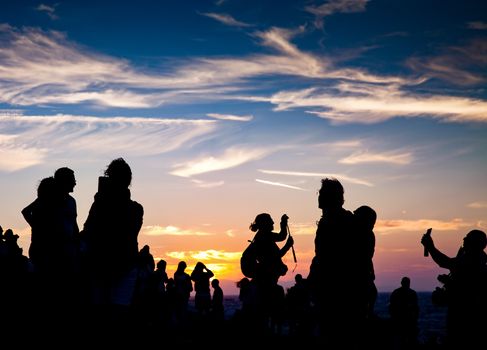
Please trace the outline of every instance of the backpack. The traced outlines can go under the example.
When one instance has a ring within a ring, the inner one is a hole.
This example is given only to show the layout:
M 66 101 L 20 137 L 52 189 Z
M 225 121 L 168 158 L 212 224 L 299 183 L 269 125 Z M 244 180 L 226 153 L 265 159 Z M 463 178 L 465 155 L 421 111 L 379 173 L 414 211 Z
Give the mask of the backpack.
M 249 278 L 255 278 L 258 268 L 257 254 L 255 245 L 252 240 L 247 248 L 243 252 L 240 261 L 240 265 L 243 275 Z

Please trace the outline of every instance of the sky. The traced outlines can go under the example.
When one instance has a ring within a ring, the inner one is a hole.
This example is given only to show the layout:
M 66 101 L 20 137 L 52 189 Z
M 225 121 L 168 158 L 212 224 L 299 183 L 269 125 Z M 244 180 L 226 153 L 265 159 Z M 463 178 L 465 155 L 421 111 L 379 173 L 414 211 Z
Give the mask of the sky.
M 445 272 L 424 256 L 420 238 L 429 226 L 438 249 L 453 257 L 468 230 L 487 230 L 487 2 L 473 0 L 453 1 L 413 0 L 245 1 L 227 0 L 205 1 L 19 1 L 1 2 L 0 8 L 0 226 L 14 230 L 26 255 L 30 241 L 30 229 L 20 211 L 35 199 L 38 182 L 64 165 L 74 170 L 77 184 L 72 194 L 78 205 L 78 225 L 82 228 L 97 189 L 97 180 L 111 160 L 122 156 L 133 169 L 132 198 L 144 206 L 144 222 L 139 237 L 139 248 L 148 243 L 156 260 L 166 259 L 170 277 L 181 259 L 187 261 L 189 273 L 198 260 L 204 262 L 221 282 L 225 295 L 239 293 L 234 283 L 243 277 L 238 266 L 241 253 L 254 234 L 248 227 L 258 213 L 268 212 L 277 224 L 284 213 L 289 216 L 289 229 L 295 240 L 296 264 L 290 252 L 283 258 L 290 270 L 279 282 L 288 288 L 298 272 L 306 278 L 314 251 L 315 226 L 321 215 L 316 198 L 322 177 L 335 177 L 345 186 L 345 209 L 352 210 L 364 204 L 373 207 L 378 215 L 374 261 L 378 292 L 388 292 L 399 286 L 401 277 L 410 276 L 412 289 L 431 292 L 439 283 L 435 276 Z

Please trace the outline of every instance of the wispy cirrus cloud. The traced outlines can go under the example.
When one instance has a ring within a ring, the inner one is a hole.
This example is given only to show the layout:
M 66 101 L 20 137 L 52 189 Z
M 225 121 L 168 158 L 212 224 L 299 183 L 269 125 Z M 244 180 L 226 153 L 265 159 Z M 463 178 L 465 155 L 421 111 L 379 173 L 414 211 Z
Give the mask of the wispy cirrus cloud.
M 33 145 L 31 146 L 23 145 L 19 147 L 16 140 L 17 136 L 16 135 L 0 134 L 0 171 L 5 171 L 10 172 L 19 170 L 43 163 L 47 156 L 48 151 L 44 148 L 38 148 Z
M 185 101 L 212 100 L 225 98 L 259 102 L 267 102 L 276 105 L 276 112 L 293 108 L 315 108 L 307 111 L 335 123 L 375 123 L 398 117 L 430 117 L 454 122 L 487 121 L 486 101 L 474 98 L 414 93 L 410 87 L 424 82 L 427 78 L 375 75 L 362 69 L 336 68 L 331 57 L 319 56 L 301 50 L 291 42 L 295 36 L 304 33 L 304 26 L 294 29 L 272 28 L 254 33 L 261 45 L 273 49 L 276 54 L 257 54 L 234 58 L 196 58 L 180 63 L 169 62 L 162 70 L 149 72 L 134 68 L 129 61 L 100 54 L 70 42 L 64 34 L 57 32 L 45 32 L 38 29 L 26 28 L 19 30 L 7 25 L 1 25 L 0 32 L 2 38 L 0 46 L 0 102 L 21 106 L 53 104 L 90 104 L 107 107 L 140 108 L 156 107 L 168 103 L 181 103 Z M 237 96 L 238 91 L 256 89 L 251 79 L 291 76 L 325 82 L 318 88 L 312 87 L 299 90 L 279 91 L 268 96 Z M 487 45 L 480 39 L 471 42 L 470 46 L 451 49 L 462 59 L 485 65 Z M 416 63 L 412 58 L 410 66 L 430 77 L 435 76 L 434 69 L 424 68 L 426 63 Z M 485 75 L 473 73 L 471 77 L 458 75 L 458 81 L 484 81 Z M 450 78 L 456 76 L 446 69 L 445 76 Z M 437 72 L 445 71 L 440 67 Z
M 258 179 L 254 179 L 258 182 L 264 184 L 281 187 L 298 190 L 300 190 L 307 191 L 304 189 L 299 187 L 286 184 L 278 182 L 273 182 L 265 180 Z
M 228 14 L 220 13 L 201 13 L 201 15 L 206 16 L 224 24 L 229 26 L 238 27 L 250 27 L 253 25 L 240 21 L 236 20 L 235 18 Z
M 348 13 L 361 12 L 365 11 L 366 5 L 369 0 L 330 0 L 318 6 L 312 5 L 306 7 L 305 10 L 315 15 L 315 26 L 319 28 L 323 28 L 323 22 L 324 18 L 331 15 L 335 13 Z
M 208 120 L 193 120 L 158 118 L 104 117 L 62 115 L 42 116 L 12 115 L 5 113 L 0 115 L 0 170 L 13 171 L 41 163 L 49 156 L 63 154 L 76 154 L 81 159 L 87 156 L 89 150 L 89 157 L 116 152 L 133 155 L 151 155 L 169 152 L 196 141 L 201 137 L 205 137 L 217 129 L 216 121 Z
M 360 123 L 367 124 L 376 123 L 398 117 L 425 117 L 439 119 L 451 122 L 487 122 L 487 101 L 465 97 L 433 95 L 420 95 L 400 90 L 398 85 L 377 85 L 373 86 L 361 84 L 356 84 L 353 89 L 348 85 L 336 86 L 342 90 L 339 94 L 314 88 L 299 90 L 279 92 L 266 99 L 261 97 L 255 98 L 261 101 L 265 100 L 276 105 L 276 110 L 285 110 L 297 108 L 308 108 L 312 107 L 322 109 L 322 111 L 313 110 L 308 112 L 337 124 L 342 123 Z
M 477 38 L 470 41 L 462 46 L 452 46 L 441 49 L 437 55 L 426 57 L 416 57 L 410 58 L 407 62 L 408 67 L 415 71 L 425 75 L 454 83 L 461 86 L 484 84 L 487 80 L 487 40 L 484 38 Z
M 212 118 L 223 120 L 245 122 L 250 121 L 254 118 L 253 117 L 252 115 L 245 115 L 241 116 L 229 114 L 209 113 L 206 115 Z
M 190 181 L 196 185 L 196 187 L 203 188 L 210 188 L 219 187 L 223 185 L 224 185 L 225 182 L 223 180 L 221 181 L 214 181 L 212 182 L 194 179 L 193 179 Z
M 37 6 L 36 10 L 40 11 L 41 12 L 45 12 L 52 20 L 56 20 L 59 19 L 58 15 L 55 13 L 56 9 L 54 8 L 58 5 L 56 4 L 55 4 L 51 6 L 45 4 L 41 4 Z
M 209 172 L 228 169 L 241 165 L 245 163 L 263 158 L 273 151 L 266 149 L 252 148 L 232 147 L 224 151 L 219 157 L 211 156 L 204 156 L 188 162 L 174 165 L 174 170 L 170 173 L 177 176 L 188 177 Z
M 378 233 L 389 233 L 392 231 L 411 231 L 420 233 L 424 233 L 429 227 L 433 228 L 433 231 L 452 231 L 461 230 L 472 226 L 472 223 L 463 221 L 465 220 L 456 218 L 449 221 L 445 221 L 430 219 L 406 220 L 378 220 L 373 230 Z
M 230 57 L 216 58 L 196 58 L 183 62 L 167 61 L 161 70 L 149 71 L 135 68 L 130 61 L 105 55 L 92 51 L 69 40 L 65 34 L 54 31 L 44 31 L 34 28 L 17 29 L 8 25 L 0 25 L 0 78 L 2 82 L 0 89 L 0 102 L 24 106 L 39 104 L 79 104 L 83 103 L 109 107 L 146 108 L 198 99 L 215 99 L 228 94 L 243 89 L 255 89 L 255 84 L 244 84 L 249 79 L 265 76 L 279 76 L 288 75 L 305 78 L 336 79 L 356 79 L 369 82 L 392 82 L 401 83 L 408 80 L 402 78 L 374 75 L 358 69 L 346 69 L 336 70 L 332 68 L 332 60 L 325 56 L 316 56 L 299 50 L 291 41 L 294 36 L 304 32 L 303 26 L 295 30 L 275 28 L 253 34 L 262 41 L 260 45 L 274 49 L 277 54 L 257 54 L 234 58 Z
M 399 153 L 395 152 L 390 152 L 376 153 L 359 151 L 339 160 L 338 162 L 344 164 L 350 164 L 373 163 L 385 163 L 403 165 L 412 163 L 413 158 L 412 153 L 410 152 Z
M 327 177 L 345 181 L 351 183 L 363 185 L 371 187 L 375 185 L 367 181 L 351 177 L 347 175 L 342 174 L 328 173 L 304 172 L 273 170 L 259 169 L 258 171 L 266 174 L 281 175 L 287 176 L 306 177 L 310 177 L 325 178 Z
M 487 208 L 487 202 L 485 201 L 476 201 L 478 202 L 473 202 L 468 204 L 467 207 L 475 209 L 483 209 Z

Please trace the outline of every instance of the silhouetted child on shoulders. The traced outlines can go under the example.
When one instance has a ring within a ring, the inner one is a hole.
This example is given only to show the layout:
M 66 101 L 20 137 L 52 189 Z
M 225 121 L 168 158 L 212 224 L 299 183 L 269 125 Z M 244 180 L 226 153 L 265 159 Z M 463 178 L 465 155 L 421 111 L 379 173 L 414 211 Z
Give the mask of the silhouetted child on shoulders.
M 358 233 L 358 240 L 357 244 L 362 247 L 360 255 L 361 264 L 357 267 L 361 269 L 359 277 L 360 279 L 360 284 L 366 290 L 362 292 L 363 298 L 365 318 L 374 318 L 374 309 L 377 296 L 377 289 L 375 283 L 375 274 L 373 262 L 373 258 L 375 251 L 375 235 L 373 230 L 376 222 L 377 216 L 375 210 L 368 206 L 364 205 L 358 208 L 354 211 L 354 215 Z

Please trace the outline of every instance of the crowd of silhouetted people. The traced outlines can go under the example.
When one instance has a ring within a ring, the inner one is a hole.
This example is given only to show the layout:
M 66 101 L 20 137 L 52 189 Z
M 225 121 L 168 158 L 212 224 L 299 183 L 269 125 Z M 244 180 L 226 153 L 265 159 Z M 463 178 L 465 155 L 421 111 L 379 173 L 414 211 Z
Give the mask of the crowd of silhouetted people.
M 286 214 L 281 216 L 279 232 L 274 232 L 274 221 L 268 213 L 259 213 L 248 228 L 256 234 L 242 254 L 241 265 L 243 277 L 238 283 L 240 307 L 231 317 L 225 317 L 224 293 L 214 273 L 200 260 L 188 274 L 186 262 L 180 261 L 172 278 L 167 275 L 165 260 L 154 261 L 149 245 L 138 248 L 138 235 L 143 223 L 144 210 L 142 205 L 131 198 L 132 170 L 122 157 L 110 162 L 103 175 L 99 177 L 98 190 L 82 228 L 78 228 L 76 200 L 70 195 L 76 184 L 74 171 L 64 166 L 39 182 L 36 198 L 20 212 L 31 227 L 31 242 L 26 255 L 17 243 L 18 236 L 10 229 L 0 229 L 1 329 L 8 334 L 18 329 L 20 323 L 27 334 L 36 334 L 51 342 L 68 337 L 81 342 L 99 338 L 124 345 L 126 341 L 138 340 L 185 345 L 199 345 L 211 340 L 229 340 L 248 346 L 268 341 L 282 346 L 313 345 L 334 349 L 413 349 L 424 346 L 452 349 L 483 349 L 482 333 L 487 327 L 487 239 L 484 231 L 472 230 L 466 235 L 456 257 L 448 257 L 436 247 L 429 233 L 422 235 L 421 244 L 437 265 L 450 271 L 437 279 L 444 284 L 432 293 L 432 302 L 447 307 L 446 338 L 439 342 L 423 345 L 418 338 L 419 303 L 408 276 L 402 278 L 400 287 L 391 293 L 389 303 L 390 320 L 384 321 L 374 311 L 378 292 L 375 283 L 374 263 L 376 211 L 365 204 L 352 211 L 344 209 L 344 188 L 338 180 L 330 178 L 322 179 L 318 197 L 318 206 L 322 211 L 314 240 L 315 252 L 307 277 L 297 273 L 294 285 L 286 290 L 278 281 L 289 271 L 282 259 L 290 250 L 295 254 Z

